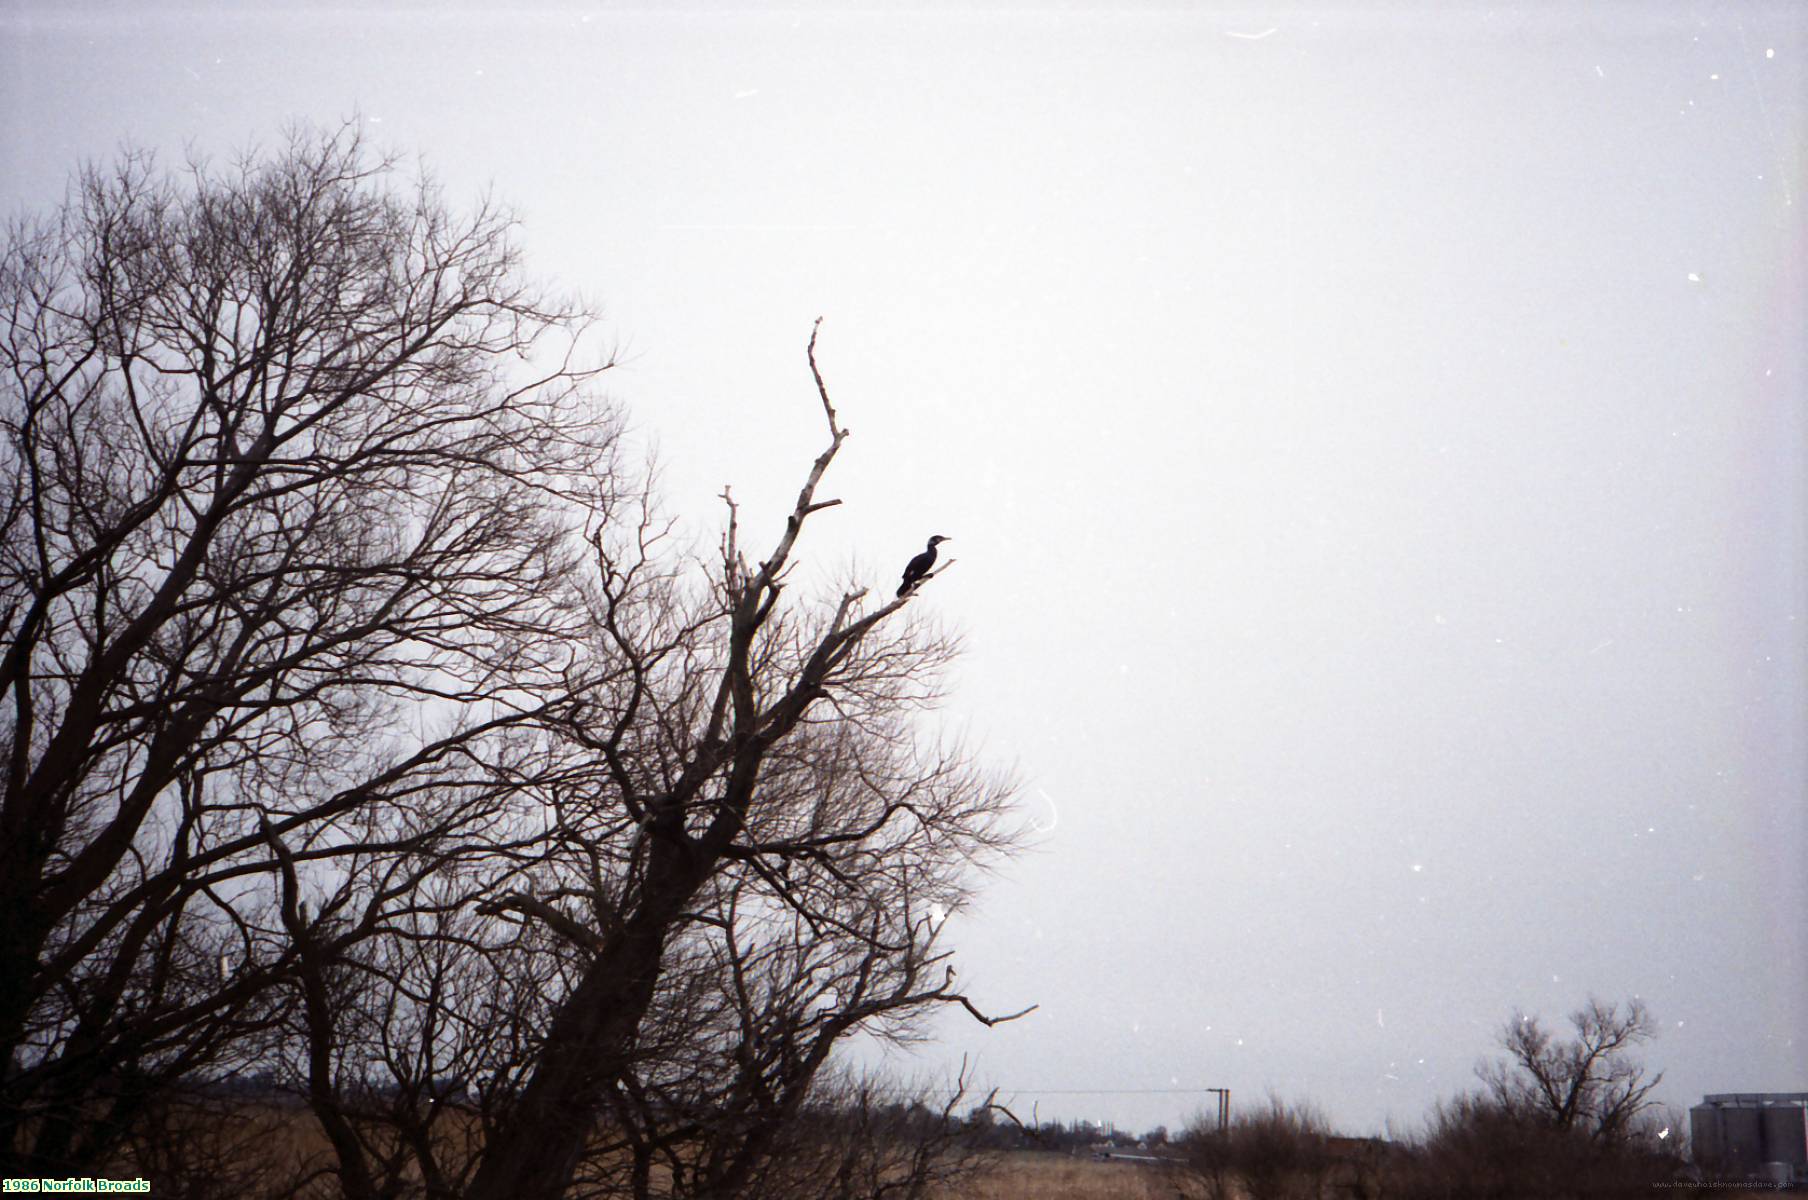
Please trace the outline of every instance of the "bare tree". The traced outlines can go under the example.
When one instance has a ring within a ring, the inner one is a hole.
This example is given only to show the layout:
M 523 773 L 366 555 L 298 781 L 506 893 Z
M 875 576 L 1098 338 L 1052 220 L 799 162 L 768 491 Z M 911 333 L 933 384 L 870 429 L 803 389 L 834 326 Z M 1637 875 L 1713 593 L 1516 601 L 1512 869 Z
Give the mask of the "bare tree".
M 591 674 L 608 680 L 560 730 L 577 765 L 543 792 L 558 849 L 534 884 L 492 904 L 563 941 L 577 971 L 536 1049 L 530 1077 L 490 1138 L 468 1194 L 475 1199 L 560 1196 L 597 1140 L 621 1132 L 643 1181 L 658 1158 L 686 1196 L 749 1195 L 780 1131 L 805 1108 L 813 1081 L 838 1040 L 863 1027 L 902 1033 L 924 1010 L 953 1004 L 991 1022 L 957 987 L 937 932 L 971 886 L 972 866 L 1012 844 L 1003 820 L 1012 788 L 977 771 L 959 748 L 923 744 L 912 716 L 938 699 L 938 679 L 955 646 L 926 623 L 905 618 L 912 595 L 869 607 L 859 585 L 820 605 L 782 603 L 799 536 L 812 516 L 839 503 L 816 493 L 845 436 L 817 366 L 813 334 L 807 355 L 829 433 L 773 548 L 757 565 L 745 560 L 732 497 L 718 567 L 697 587 L 656 552 L 662 529 L 649 519 L 616 522 L 617 538 L 597 536 Z
M 1519 1014 L 1502 1029 L 1499 1042 L 1507 1057 L 1477 1068 L 1489 1096 L 1506 1111 L 1534 1118 L 1562 1130 L 1577 1130 L 1604 1144 L 1622 1143 L 1635 1131 L 1639 1115 L 1655 1103 L 1650 1097 L 1663 1073 L 1650 1076 L 1632 1051 L 1657 1036 L 1658 1028 L 1642 1001 L 1634 997 L 1624 1008 L 1592 998 L 1570 1017 L 1576 1036 L 1561 1041 L 1534 1016 Z
M 15 224 L 0 249 L 0 688 L 0 1049 L 0 1157 L 8 1174 L 52 1174 L 99 1160 L 173 1080 L 232 1072 L 264 1059 L 293 1026 L 325 1022 L 340 961 L 404 914 L 455 910 L 463 898 L 421 899 L 420 882 L 461 862 L 489 863 L 480 886 L 506 884 L 521 778 L 541 761 L 529 724 L 571 702 L 566 645 L 585 615 L 572 581 L 586 517 L 608 503 L 615 423 L 588 403 L 571 351 L 585 314 L 519 280 L 509 218 L 490 204 L 454 217 L 429 182 L 394 188 L 394 168 L 347 132 L 292 135 L 274 154 L 219 172 L 198 164 L 179 182 L 139 155 L 84 173 L 66 205 L 48 220 Z
M 1608 1197 L 1648 1195 L 1654 1186 L 1675 1187 L 1681 1160 L 1673 1125 L 1664 1123 L 1651 1095 L 1662 1076 L 1649 1076 L 1633 1052 L 1656 1035 L 1657 1025 L 1637 998 L 1622 1008 L 1593 999 L 1570 1017 L 1576 1036 L 1563 1040 L 1549 1032 L 1536 1017 L 1519 1014 L 1502 1028 L 1498 1041 L 1506 1056 L 1478 1066 L 1483 1089 L 1437 1104 L 1422 1136 L 1409 1140 L 1405 1154 L 1390 1157 L 1383 1172 L 1384 1194 L 1409 1200 L 1454 1197 L 1507 1200 L 1532 1195 Z
M 1649 1196 L 1656 1187 L 1673 1188 L 1672 1194 L 1695 1194 L 1680 1181 L 1681 1157 L 1665 1138 L 1637 1136 L 1617 1144 L 1594 1139 L 1580 1126 L 1560 1127 L 1536 1111 L 1514 1108 L 1487 1094 L 1470 1094 L 1437 1104 L 1424 1132 L 1405 1153 L 1386 1162 L 1381 1195 L 1408 1200 L 1518 1200 L 1529 1195 L 1602 1198 Z

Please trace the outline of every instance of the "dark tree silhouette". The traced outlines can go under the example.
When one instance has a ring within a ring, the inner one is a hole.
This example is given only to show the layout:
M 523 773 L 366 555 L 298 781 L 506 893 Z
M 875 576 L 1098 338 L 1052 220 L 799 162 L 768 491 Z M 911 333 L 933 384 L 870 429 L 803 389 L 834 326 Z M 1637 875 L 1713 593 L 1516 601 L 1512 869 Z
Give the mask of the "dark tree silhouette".
M 409 846 L 443 862 L 510 803 L 526 745 L 508 732 L 564 701 L 561 643 L 574 632 L 575 529 L 606 500 L 615 423 L 585 400 L 571 348 L 585 315 L 518 280 L 509 218 L 491 205 L 455 218 L 428 182 L 393 187 L 394 169 L 346 133 L 294 133 L 275 153 L 223 172 L 196 165 L 181 182 L 131 154 L 114 171 L 87 170 L 59 213 L 9 228 L 0 252 L 0 695 L 0 1051 L 0 1151 L 8 1174 L 50 1175 L 97 1161 L 169 1081 L 254 1061 L 299 997 L 289 984 L 378 929 L 410 887 Z M 538 378 L 516 379 L 522 358 L 543 355 Z
M 1499 1042 L 1507 1057 L 1484 1065 L 1478 1070 L 1490 1097 L 1508 1112 L 1531 1116 L 1562 1130 L 1576 1129 L 1603 1143 L 1620 1143 L 1634 1132 L 1639 1114 L 1656 1103 L 1649 1098 L 1663 1074 L 1650 1075 L 1632 1052 L 1657 1035 L 1657 1026 L 1642 1001 L 1635 998 L 1622 1007 L 1592 998 L 1569 1018 L 1576 1035 L 1563 1041 L 1544 1028 L 1538 1017 L 1520 1014 L 1503 1027 Z
M 926 623 L 902 619 L 910 596 L 871 607 L 857 585 L 821 605 L 781 603 L 799 536 L 812 516 L 839 503 L 816 493 L 845 436 L 817 366 L 813 334 L 807 355 L 828 432 L 773 549 L 755 565 L 745 559 L 732 497 L 719 565 L 705 587 L 688 587 L 655 563 L 648 519 L 630 539 L 596 539 L 600 581 L 592 596 L 594 674 L 614 680 L 560 730 L 579 763 L 545 794 L 562 844 L 538 895 L 512 894 L 494 905 L 552 934 L 570 955 L 570 990 L 558 1003 L 519 1095 L 492 1134 L 468 1195 L 476 1198 L 561 1196 L 608 1113 L 621 1129 L 649 1131 L 676 1112 L 711 1112 L 684 1156 L 665 1154 L 665 1164 L 688 1196 L 747 1195 L 781 1128 L 806 1106 L 811 1084 L 838 1040 L 860 1028 L 901 1031 L 926 1010 L 953 1004 L 992 1023 L 958 988 L 937 937 L 944 917 L 966 898 L 972 865 L 1009 848 L 1014 835 L 1002 825 L 1011 788 L 976 771 L 960 748 L 922 745 L 912 715 L 937 700 L 939 675 L 955 646 Z M 673 1055 L 645 1049 L 675 1040 L 699 1058 L 672 1083 Z M 642 1174 L 665 1144 L 648 1131 L 634 1147 Z

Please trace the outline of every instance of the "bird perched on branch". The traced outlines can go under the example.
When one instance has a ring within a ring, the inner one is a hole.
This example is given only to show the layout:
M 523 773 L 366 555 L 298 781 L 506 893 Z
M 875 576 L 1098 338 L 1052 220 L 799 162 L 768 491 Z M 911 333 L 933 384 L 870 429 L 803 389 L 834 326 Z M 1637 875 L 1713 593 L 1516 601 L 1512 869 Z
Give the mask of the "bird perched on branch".
M 926 550 L 911 559 L 904 570 L 902 583 L 897 593 L 900 598 L 909 591 L 925 576 L 929 573 L 936 561 L 938 544 L 952 539 L 939 535 L 929 537 Z

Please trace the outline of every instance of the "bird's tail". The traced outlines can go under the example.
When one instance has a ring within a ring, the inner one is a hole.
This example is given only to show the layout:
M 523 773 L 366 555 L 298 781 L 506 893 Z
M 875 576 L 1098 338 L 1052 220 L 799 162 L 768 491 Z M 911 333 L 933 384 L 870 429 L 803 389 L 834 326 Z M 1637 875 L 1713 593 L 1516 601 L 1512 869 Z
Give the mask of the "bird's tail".
M 899 599 L 903 597 L 912 589 L 914 581 L 908 580 L 901 584 L 896 594 Z

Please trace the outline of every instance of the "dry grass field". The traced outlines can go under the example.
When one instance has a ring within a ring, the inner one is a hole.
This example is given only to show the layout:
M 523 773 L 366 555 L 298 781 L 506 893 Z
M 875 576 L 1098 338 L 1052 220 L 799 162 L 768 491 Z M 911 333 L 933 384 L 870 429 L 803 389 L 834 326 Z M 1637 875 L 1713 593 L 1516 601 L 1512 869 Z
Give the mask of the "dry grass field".
M 1049 1152 L 1025 1151 L 999 1155 L 992 1165 L 962 1185 L 957 1195 L 951 1194 L 946 1200 L 1169 1200 L 1189 1196 L 1174 1175 L 1158 1167 L 1127 1162 L 1101 1161 Z
M 312 1183 L 300 1189 L 300 1200 L 328 1200 L 339 1193 L 330 1174 L 331 1149 L 306 1112 L 291 1106 L 247 1105 L 191 1115 L 167 1126 L 162 1146 L 177 1153 L 168 1158 L 124 1159 L 108 1164 L 104 1173 L 116 1178 L 146 1177 L 157 1194 L 213 1200 L 283 1194 L 294 1181 L 312 1175 Z M 1046 1150 L 992 1152 L 973 1174 L 934 1193 L 936 1200 L 1205 1200 L 1209 1187 L 1199 1177 L 1153 1164 L 1124 1160 L 1107 1160 Z M 1715 1200 L 1753 1200 L 1773 1193 L 1723 1187 L 1715 1190 L 1684 1188 L 1652 1195 L 1713 1196 Z M 1409 1186 L 1410 1180 L 1392 1177 L 1367 1194 L 1387 1197 L 1449 1193 Z M 1358 1195 L 1334 1179 L 1320 1195 Z
M 1198 1200 L 1205 1195 L 1198 1181 L 1151 1166 L 1127 1162 L 1100 1161 L 1050 1152 L 1025 1151 L 999 1154 L 987 1169 L 947 1193 L 941 1200 Z M 1757 1200 L 1775 1193 L 1742 1189 L 1723 1189 L 1710 1192 L 1682 1188 L 1673 1193 L 1658 1192 L 1654 1195 L 1712 1195 L 1718 1200 Z M 1391 1189 L 1383 1188 L 1381 1196 L 1389 1196 Z

